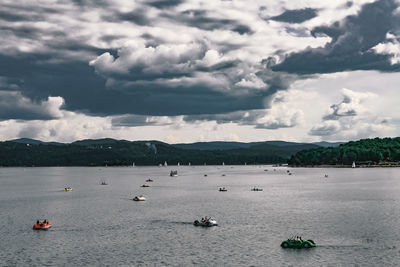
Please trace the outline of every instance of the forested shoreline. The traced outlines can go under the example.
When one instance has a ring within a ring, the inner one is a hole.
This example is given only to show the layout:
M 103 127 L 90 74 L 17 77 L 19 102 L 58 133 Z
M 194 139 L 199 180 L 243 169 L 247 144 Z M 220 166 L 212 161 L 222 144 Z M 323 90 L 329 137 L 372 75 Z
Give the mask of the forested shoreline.
M 351 166 L 353 162 L 358 166 L 369 167 L 400 166 L 400 137 L 395 138 L 384 138 L 364 139 L 357 141 L 351 141 L 336 147 L 329 147 L 325 148 L 321 147 L 314 149 L 300 151 L 290 157 L 288 164 L 291 166 L 319 166 L 323 165 L 330 166 Z
M 46 143 L 35 140 L 30 140 L 30 143 L 23 143 L 10 141 L 0 142 L 0 166 L 6 167 L 33 166 L 131 166 L 134 164 L 137 166 L 154 166 L 166 163 L 169 165 L 220 165 L 224 164 L 229 165 L 260 164 L 277 164 L 286 163 L 289 158 L 293 153 L 306 148 L 317 147 L 316 145 L 308 144 L 301 144 L 282 147 L 265 144 L 256 145 L 246 148 L 242 148 L 219 150 L 182 149 L 175 146 L 157 141 L 133 141 L 106 139 L 100 139 L 98 140 L 88 140 L 78 141 L 70 144 L 54 143 Z

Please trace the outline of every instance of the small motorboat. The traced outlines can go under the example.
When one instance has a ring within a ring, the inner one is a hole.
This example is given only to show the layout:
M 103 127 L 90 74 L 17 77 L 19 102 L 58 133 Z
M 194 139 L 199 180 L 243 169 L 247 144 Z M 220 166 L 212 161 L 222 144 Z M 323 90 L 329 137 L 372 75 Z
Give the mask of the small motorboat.
M 133 199 L 133 201 L 144 201 L 147 199 L 143 196 L 135 196 Z
M 72 191 L 72 188 L 71 187 L 67 187 L 63 189 L 65 190 L 63 191 L 67 192 Z
M 291 238 L 291 239 L 286 240 L 281 243 L 281 247 L 284 248 L 307 248 L 305 249 L 316 247 L 316 245 L 314 241 L 312 240 L 304 240 Z
M 150 187 L 150 185 L 144 184 L 142 185 L 140 186 L 142 187 Z
M 46 220 L 45 220 L 42 222 L 40 222 L 39 220 L 33 225 L 33 229 L 36 230 L 48 230 L 51 226 L 50 222 Z
M 209 175 L 205 174 L 204 173 L 204 177 L 207 177 Z
M 193 224 L 196 226 L 200 226 L 207 227 L 217 226 L 218 224 L 216 220 L 212 218 L 210 218 L 204 217 L 206 218 L 202 218 L 199 222 L 199 220 L 195 220 Z
M 222 174 L 222 176 L 227 176 L 224 174 Z
M 149 179 L 146 180 L 146 182 L 153 182 L 153 180 L 149 178 Z
M 261 188 L 257 188 L 255 187 L 250 190 L 252 191 L 263 191 L 263 189 Z
M 178 171 L 177 170 L 173 170 L 170 172 L 170 176 L 173 177 L 177 177 L 178 175 Z
M 228 190 L 224 187 L 218 189 L 220 190 L 218 191 L 223 192 L 227 192 Z
M 99 184 L 103 185 L 107 185 L 109 184 L 105 181 L 101 181 L 101 183 Z

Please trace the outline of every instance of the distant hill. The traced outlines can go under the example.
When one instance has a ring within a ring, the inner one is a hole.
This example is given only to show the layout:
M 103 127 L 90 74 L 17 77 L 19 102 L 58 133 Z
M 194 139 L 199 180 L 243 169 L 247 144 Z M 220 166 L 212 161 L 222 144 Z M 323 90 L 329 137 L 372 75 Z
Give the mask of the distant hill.
M 329 142 L 324 141 L 320 142 L 315 142 L 311 144 L 314 144 L 321 147 L 337 147 L 343 144 L 345 144 L 345 142 Z
M 308 144 L 278 141 L 244 143 L 236 142 L 208 142 L 189 144 L 176 144 L 172 145 L 157 141 L 137 141 L 117 140 L 109 138 L 80 140 L 68 144 L 52 142 L 44 142 L 37 140 L 23 138 L 4 142 L 0 142 L 0 166 L 117 166 L 131 166 L 134 161 L 137 166 L 144 165 L 157 165 L 166 162 L 173 165 L 182 164 L 202 165 L 241 164 L 267 164 L 286 163 L 291 156 L 301 150 L 317 148 L 316 144 Z
M 119 142 L 128 142 L 130 141 L 121 140 L 117 140 L 110 138 L 106 138 L 102 139 L 91 139 L 79 140 L 71 143 L 71 145 L 79 145 L 83 146 L 94 145 L 111 144 L 113 144 Z
M 246 148 L 252 146 L 254 143 L 231 142 L 218 141 L 215 141 L 213 142 L 203 142 L 189 143 L 173 144 L 171 145 L 178 148 L 187 149 L 210 150 L 224 150 L 240 148 Z
M 364 166 L 381 164 L 392 165 L 397 165 L 400 161 L 400 137 L 395 138 L 384 138 L 364 139 L 357 141 L 351 141 L 336 147 L 322 147 L 300 151 L 293 155 L 288 162 L 290 165 L 297 166 L 333 165 L 346 165 L 350 166 L 354 162 L 358 165 L 364 165 Z
M 188 149 L 211 150 L 225 150 L 241 148 L 247 148 L 252 147 L 258 145 L 271 145 L 279 147 L 293 146 L 310 145 L 314 145 L 318 147 L 320 146 L 324 147 L 328 147 L 330 146 L 334 147 L 338 146 L 343 143 L 339 142 L 335 143 L 326 142 L 308 143 L 301 143 L 281 141 L 276 141 L 254 142 L 247 143 L 239 142 L 234 142 L 217 141 L 213 142 L 205 142 L 187 143 L 183 143 L 173 144 L 173 146 L 184 149 Z M 313 146 L 308 148 L 314 148 Z
M 32 144 L 39 145 L 37 144 L 50 145 L 64 145 L 64 143 L 54 142 L 45 142 L 38 140 L 26 138 L 22 138 L 18 139 L 10 140 L 9 142 L 19 143 L 24 144 Z

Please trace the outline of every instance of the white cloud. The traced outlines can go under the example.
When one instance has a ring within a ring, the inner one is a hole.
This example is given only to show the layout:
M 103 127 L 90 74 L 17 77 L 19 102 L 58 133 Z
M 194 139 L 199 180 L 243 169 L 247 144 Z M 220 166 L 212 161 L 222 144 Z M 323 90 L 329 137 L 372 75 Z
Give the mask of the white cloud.
M 391 65 L 400 63 L 400 43 L 397 39 L 393 34 L 388 33 L 386 36 L 387 41 L 383 43 L 379 43 L 379 44 L 372 48 L 372 50 L 379 54 L 390 55 L 391 57 Z
M 331 105 L 329 113 L 323 117 L 324 121 L 312 127 L 310 131 L 310 135 L 321 136 L 328 140 L 352 140 L 374 136 L 383 136 L 394 131 L 393 126 L 387 123 L 387 119 L 378 116 L 371 111 L 369 104 L 379 98 L 378 95 L 370 92 L 358 92 L 343 88 L 341 91 L 344 99 L 338 104 Z

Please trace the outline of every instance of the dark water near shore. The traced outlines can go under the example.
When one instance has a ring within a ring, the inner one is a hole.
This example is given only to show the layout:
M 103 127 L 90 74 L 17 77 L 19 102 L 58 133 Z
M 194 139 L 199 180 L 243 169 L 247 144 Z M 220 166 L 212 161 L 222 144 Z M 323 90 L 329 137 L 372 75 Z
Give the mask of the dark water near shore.
M 169 266 L 282 266 L 333 266 L 340 265 L 383 266 L 400 264 L 400 169 L 393 168 L 375 169 L 291 169 L 293 175 L 287 175 L 286 168 L 274 168 L 270 166 L 182 166 L 178 167 L 94 168 L 0 168 L 0 266 L 7 266 L 80 266 L 84 265 Z M 285 250 L 280 248 L 281 241 L 292 235 L 301 235 L 316 242 L 318 247 L 308 250 Z M 194 227 L 191 222 L 206 215 L 215 216 L 220 226 L 211 228 Z M 37 218 L 48 218 L 54 226 L 48 231 L 33 231 L 32 226 Z M 146 202 L 135 202 L 130 199 L 140 194 L 147 196 Z M 140 188 L 147 178 L 154 178 L 150 188 Z M 179 177 L 168 177 L 171 169 L 178 169 Z M 263 192 L 250 192 L 252 186 L 263 187 Z M 218 192 L 218 187 L 226 186 L 229 192 Z M 72 186 L 73 192 L 64 192 L 63 187 Z M 100 186 L 101 179 L 107 180 L 108 186 Z

